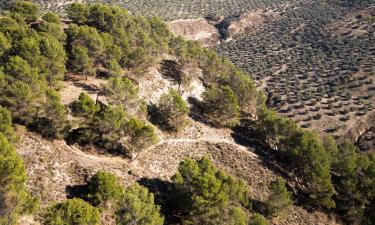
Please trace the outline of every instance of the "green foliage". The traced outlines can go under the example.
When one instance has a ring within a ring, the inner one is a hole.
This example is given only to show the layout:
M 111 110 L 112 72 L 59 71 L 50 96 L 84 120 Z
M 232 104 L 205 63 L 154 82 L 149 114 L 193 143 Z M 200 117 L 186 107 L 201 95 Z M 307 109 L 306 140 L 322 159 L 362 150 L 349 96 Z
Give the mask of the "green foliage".
M 242 224 L 246 221 L 243 210 L 251 204 L 248 201 L 248 191 L 244 182 L 243 181 L 239 181 L 221 171 L 218 170 L 206 156 L 201 159 L 196 161 L 191 159 L 187 159 L 181 162 L 177 172 L 172 178 L 173 183 L 180 194 L 179 197 L 182 198 L 177 200 L 181 205 L 180 207 L 189 215 L 185 218 L 186 222 L 191 221 L 199 221 L 198 224 L 228 224 L 225 222 L 233 223 L 233 214 L 238 214 L 239 216 L 234 224 Z
M 157 136 L 154 127 L 145 123 L 140 120 L 133 118 L 132 118 L 127 122 L 126 127 L 126 132 L 128 137 L 125 137 L 121 142 L 126 148 L 128 151 L 128 155 L 133 159 L 135 159 L 141 151 L 151 146 L 157 142 Z
M 160 225 L 164 224 L 164 218 L 160 214 L 160 207 L 154 204 L 154 195 L 145 188 L 137 184 L 135 184 L 126 190 L 125 194 L 121 197 L 118 203 L 118 208 L 116 212 L 116 221 L 118 225 L 126 225 L 130 224 L 145 225 Z
M 11 114 L 7 109 L 1 106 L 0 107 L 0 133 L 1 133 L 6 137 L 9 142 L 14 142 L 18 140 L 18 138 L 13 129 L 12 123 L 12 119 Z
M 336 143 L 335 139 L 330 135 L 325 135 L 322 140 L 322 144 L 324 148 L 328 153 L 330 155 L 331 161 L 331 168 L 332 168 L 336 167 L 337 163 L 339 150 Z
M 0 33 L 0 59 L 11 47 L 11 43 L 7 38 L 1 31 Z
M 242 208 L 238 207 L 231 207 L 229 210 L 229 218 L 227 223 L 226 221 L 226 224 L 231 225 L 248 225 L 249 220 L 248 216 L 244 210 Z
M 87 22 L 89 15 L 89 8 L 87 4 L 76 3 L 72 3 L 67 9 L 66 12 L 68 16 L 74 23 L 81 24 Z
M 36 69 L 30 66 L 30 65 L 27 61 L 22 58 L 18 56 L 12 56 L 7 63 L 5 67 L 4 72 L 7 76 L 8 74 L 8 79 L 11 81 L 22 81 L 26 83 L 27 84 L 31 85 L 33 84 L 39 79 L 38 74 Z M 32 57 L 31 52 L 29 57 Z
M 63 28 L 62 23 L 43 21 L 41 21 L 36 27 L 35 29 L 40 33 L 43 34 L 47 34 L 57 39 L 60 43 L 65 44 L 66 42 L 67 37 L 65 33 Z M 53 20 L 50 18 L 48 18 L 48 20 Z M 66 54 L 66 52 L 64 52 L 64 57 Z
M 44 60 L 43 60 L 45 64 L 42 71 L 46 74 L 46 77 L 50 87 L 56 84 L 57 82 L 62 80 L 66 71 L 65 62 L 67 58 L 66 55 L 65 50 L 62 44 L 57 39 L 50 35 L 42 35 L 40 42 L 40 50 Z
M 263 138 L 264 143 L 276 150 L 281 151 L 288 160 L 289 164 L 289 167 L 298 169 L 298 175 L 303 178 L 306 185 L 304 192 L 310 197 L 310 204 L 323 206 L 327 208 L 333 208 L 335 205 L 332 199 L 333 193 L 333 187 L 330 172 L 331 159 L 330 155 L 324 147 L 321 140 L 315 132 L 305 131 L 298 127 L 296 123 L 285 117 L 281 117 L 276 114 L 276 112 L 263 108 L 258 111 L 258 119 L 259 117 L 258 129 Z
M 251 219 L 250 225 L 267 225 L 269 224 L 267 220 L 261 215 L 256 213 Z
M 64 105 L 62 105 L 61 100 L 59 94 L 55 91 L 51 90 L 47 90 L 45 95 L 46 99 L 42 106 L 42 112 L 39 112 L 37 118 L 35 118 L 33 123 L 31 126 L 37 131 L 46 137 L 55 138 L 64 138 L 64 133 L 67 127 L 67 114 L 66 109 Z
M 95 70 L 93 64 L 93 59 L 89 57 L 87 48 L 79 46 L 73 46 L 70 62 L 72 70 L 79 73 L 82 73 L 86 78 L 95 74 Z
M 39 10 L 36 4 L 33 3 L 29 1 L 16 1 L 11 5 L 10 9 L 12 13 L 16 13 L 23 17 L 24 18 L 29 21 L 34 21 L 38 19 L 39 17 Z
M 101 225 L 100 221 L 99 210 L 82 200 L 77 198 L 69 199 L 61 203 L 59 203 L 47 209 L 45 216 L 44 214 L 45 220 L 45 224 L 52 225 Z
M 230 75 L 222 77 L 222 81 L 219 82 L 224 83 L 228 85 L 233 91 L 236 95 L 238 100 L 238 104 L 240 108 L 241 111 L 245 113 L 252 114 L 255 110 L 257 108 L 257 104 L 256 100 L 257 98 L 257 94 L 256 87 L 254 83 L 251 79 L 250 76 L 237 69 L 233 69 L 233 72 L 230 73 Z
M 59 15 L 56 14 L 51 12 L 46 12 L 48 13 L 45 13 L 42 17 L 43 20 L 50 23 L 60 23 L 60 19 Z
M 216 123 L 220 125 L 229 126 L 233 126 L 238 123 L 239 109 L 238 103 L 238 99 L 234 92 L 229 86 L 219 87 L 213 86 L 209 86 L 206 90 L 203 95 L 204 105 L 203 104 L 205 114 L 209 117 L 209 119 Z
M 13 117 L 23 122 L 32 121 L 32 119 L 36 114 L 36 98 L 35 94 L 29 85 L 20 81 L 17 81 L 8 86 L 7 87 L 3 95 L 1 100 L 3 105 L 7 107 L 12 113 Z
M 160 98 L 158 104 L 155 121 L 163 128 L 170 131 L 178 131 L 182 129 L 187 125 L 188 121 L 189 108 L 185 102 L 177 91 L 172 89 L 167 93 L 163 94 Z
M 98 172 L 89 180 L 88 185 L 88 196 L 87 196 L 91 204 L 95 205 L 96 206 L 103 206 L 109 201 L 116 201 L 120 198 L 124 191 L 124 189 L 119 183 L 117 179 L 113 174 L 105 172 Z
M 93 118 L 93 117 L 99 109 L 99 105 L 96 105 L 95 101 L 88 95 L 86 93 L 82 92 L 77 100 L 71 103 L 70 107 L 74 116 L 76 116 L 88 118 Z
M 267 212 L 271 215 L 278 215 L 285 211 L 289 210 L 292 205 L 291 195 L 288 191 L 285 185 L 285 181 L 283 179 L 279 178 L 276 180 L 271 182 L 270 188 L 271 192 L 271 194 L 268 199 L 266 205 L 267 203 Z
M 38 204 L 37 200 L 31 197 L 28 193 L 26 189 L 26 182 L 27 178 L 25 168 L 22 159 L 17 155 L 16 151 L 6 138 L 1 132 L 0 135 L 0 187 L 1 185 L 0 194 L 0 198 L 2 203 L 0 205 L 0 224 L 16 224 L 19 215 L 31 213 L 36 210 Z
M 126 111 L 132 112 L 130 111 L 136 109 L 139 105 L 139 101 L 138 96 L 139 90 L 138 86 L 133 83 L 130 79 L 123 77 L 119 77 L 117 78 L 110 78 L 107 83 L 107 84 L 103 86 L 103 91 L 106 96 L 108 99 L 109 103 L 117 106 L 124 107 Z

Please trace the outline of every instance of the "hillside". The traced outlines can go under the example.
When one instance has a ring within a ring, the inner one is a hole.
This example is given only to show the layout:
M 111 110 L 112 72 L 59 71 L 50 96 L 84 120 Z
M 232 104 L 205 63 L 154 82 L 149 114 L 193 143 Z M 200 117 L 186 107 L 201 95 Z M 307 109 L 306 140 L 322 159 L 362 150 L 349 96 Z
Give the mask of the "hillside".
M 235 225 L 339 224 L 370 225 L 374 223 L 375 177 L 374 124 L 375 120 L 374 95 L 374 24 L 375 6 L 372 2 L 328 1 L 199 1 L 199 11 L 194 2 L 168 1 L 149 1 L 110 2 L 110 4 L 36 1 L 42 8 L 29 1 L 7 2 L 1 5 L 0 28 L 0 224 L 89 225 L 155 225 L 172 224 Z

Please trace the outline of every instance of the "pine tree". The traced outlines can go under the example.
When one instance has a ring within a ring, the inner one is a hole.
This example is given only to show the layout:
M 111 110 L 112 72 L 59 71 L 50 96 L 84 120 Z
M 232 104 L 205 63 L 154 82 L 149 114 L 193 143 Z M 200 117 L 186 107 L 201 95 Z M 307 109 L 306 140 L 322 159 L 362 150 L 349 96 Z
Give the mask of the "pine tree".
M 121 140 L 122 143 L 128 151 L 128 156 L 129 154 L 130 158 L 134 159 L 138 156 L 141 151 L 154 144 L 157 142 L 157 136 L 154 127 L 148 125 L 140 120 L 133 118 L 127 122 L 125 130 L 127 136 L 123 137 L 122 142 Z
M 137 110 L 139 102 L 138 96 L 139 90 L 138 86 L 133 83 L 130 79 L 123 77 L 120 77 L 116 78 L 111 78 L 107 81 L 109 82 L 103 86 L 104 90 L 105 91 L 103 91 L 107 98 L 110 104 L 111 104 L 122 107 L 128 112 L 132 110 Z
M 107 202 L 112 201 L 116 201 L 120 198 L 124 191 L 124 189 L 119 183 L 117 179 L 113 174 L 105 172 L 98 172 L 89 180 L 88 185 L 88 196 L 87 196 L 91 204 L 95 205 L 96 206 L 104 206 Z
M 187 125 L 188 121 L 188 117 L 189 109 L 186 103 L 182 98 L 179 93 L 175 90 L 171 89 L 168 93 L 163 94 L 159 99 L 156 118 L 154 120 L 158 122 L 162 128 L 172 131 L 178 131 L 182 129 Z
M 18 138 L 14 131 L 12 124 L 12 117 L 10 112 L 5 108 L 1 106 L 0 107 L 0 133 L 1 133 L 6 137 L 8 141 L 12 143 L 18 140 Z
M 41 53 L 43 56 L 45 65 L 43 67 L 47 76 L 47 80 L 50 87 L 56 84 L 57 82 L 62 80 L 66 71 L 65 63 L 66 61 L 66 55 L 65 50 L 62 44 L 55 38 L 49 35 L 43 35 L 41 38 L 40 45 Z
M 88 76 L 91 76 L 95 74 L 94 63 L 93 59 L 88 55 L 88 49 L 84 47 L 78 46 L 73 46 L 71 56 L 71 61 L 70 63 L 73 70 L 73 71 L 84 74 L 87 81 Z
M 283 179 L 279 178 L 278 179 L 272 182 L 271 183 L 270 187 L 271 191 L 271 194 L 268 199 L 266 205 L 267 203 L 267 210 L 270 215 L 278 215 L 288 210 L 292 205 L 291 195 L 290 194 L 287 189 L 285 185 L 285 181 Z
M 206 89 L 203 95 L 204 105 L 204 110 L 206 115 L 212 120 L 220 125 L 229 126 L 233 126 L 238 123 L 239 109 L 238 103 L 238 99 L 232 89 L 228 86 L 220 87 L 211 86 Z
M 178 171 L 172 178 L 172 180 L 178 193 L 176 201 L 179 202 L 181 208 L 188 216 L 185 218 L 186 222 L 190 222 L 195 221 L 199 224 L 228 224 L 233 218 L 230 214 L 237 213 L 243 217 L 242 211 L 250 206 L 247 198 L 248 192 L 246 186 L 243 181 L 239 181 L 217 169 L 207 157 L 203 157 L 202 159 L 196 161 L 191 159 L 187 159 L 182 161 L 179 166 Z M 227 210 L 232 208 L 236 211 Z M 231 207 L 241 207 L 236 209 Z
M 135 184 L 126 190 L 124 195 L 120 199 L 118 205 L 118 209 L 116 212 L 116 220 L 118 225 L 126 225 L 130 224 L 145 225 L 164 225 L 164 219 L 161 215 L 159 206 L 155 205 L 154 200 L 154 195 L 145 188 L 137 184 Z
M 100 219 L 99 210 L 81 199 L 75 198 L 73 199 L 69 199 L 61 203 L 59 203 L 49 208 L 44 216 L 46 224 L 51 225 L 100 225 Z
M 99 109 L 99 105 L 97 105 L 93 99 L 88 95 L 86 93 L 82 92 L 79 96 L 79 98 L 75 101 L 70 104 L 70 107 L 74 116 L 84 117 L 84 118 L 88 119 L 92 119 L 96 113 Z
M 26 171 L 22 159 L 17 155 L 16 151 L 6 138 L 1 132 L 0 134 L 0 198 L 1 202 L 0 207 L 0 224 L 9 224 L 11 225 L 16 224 L 19 215 L 31 213 L 36 210 L 38 203 L 36 199 L 32 198 L 29 194 L 26 189 L 26 179 L 27 181 Z

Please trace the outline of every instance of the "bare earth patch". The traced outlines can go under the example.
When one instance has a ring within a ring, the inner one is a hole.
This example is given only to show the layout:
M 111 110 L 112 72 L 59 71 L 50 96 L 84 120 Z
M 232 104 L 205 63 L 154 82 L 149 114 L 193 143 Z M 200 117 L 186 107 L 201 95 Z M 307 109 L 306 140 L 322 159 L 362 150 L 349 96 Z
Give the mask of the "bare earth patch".
M 203 18 L 197 19 L 180 19 L 173 21 L 167 23 L 171 31 L 175 34 L 183 37 L 188 40 L 199 41 L 205 46 L 210 46 L 218 44 L 220 41 L 220 36 L 217 29 L 213 25 L 209 23 Z

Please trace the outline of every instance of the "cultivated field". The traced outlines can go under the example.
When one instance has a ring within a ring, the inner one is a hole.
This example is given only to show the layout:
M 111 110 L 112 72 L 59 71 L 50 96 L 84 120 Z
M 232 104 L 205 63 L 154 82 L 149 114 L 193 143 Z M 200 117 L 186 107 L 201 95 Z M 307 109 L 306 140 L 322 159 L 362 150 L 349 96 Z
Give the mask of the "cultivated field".
M 245 12 L 258 9 L 268 9 L 287 2 L 293 2 L 297 0 L 288 1 L 280 0 L 250 0 L 252 1 L 244 0 L 151 0 L 122 0 L 118 1 L 110 0 L 103 0 L 99 2 L 125 7 L 136 14 L 151 16 L 159 16 L 166 20 L 171 20 L 185 18 L 214 17 L 227 17 L 238 16 Z M 33 0 L 37 2 L 44 11 L 53 11 L 62 12 L 65 7 L 72 2 L 81 2 L 96 3 L 96 0 L 83 0 L 79 1 L 59 0 L 52 1 L 40 0 Z
M 297 121 L 304 128 L 314 128 L 337 135 L 341 135 L 354 126 L 358 120 L 366 118 L 374 112 L 375 73 L 375 5 L 367 6 L 359 10 L 349 10 L 336 4 L 328 4 L 322 1 L 309 2 L 305 2 L 297 5 L 283 14 L 278 20 L 270 22 L 261 27 L 250 32 L 237 39 L 222 44 L 216 48 L 221 54 L 228 57 L 238 65 L 252 75 L 265 90 L 269 97 L 268 104 L 279 112 Z

